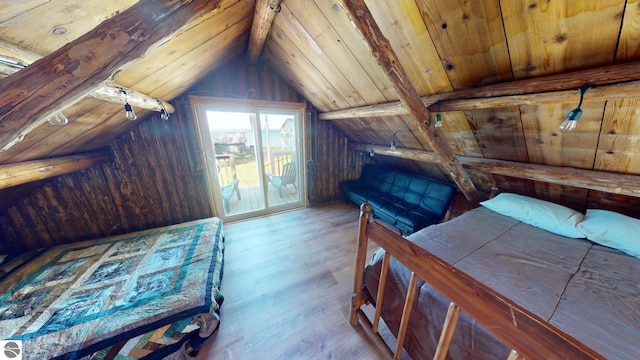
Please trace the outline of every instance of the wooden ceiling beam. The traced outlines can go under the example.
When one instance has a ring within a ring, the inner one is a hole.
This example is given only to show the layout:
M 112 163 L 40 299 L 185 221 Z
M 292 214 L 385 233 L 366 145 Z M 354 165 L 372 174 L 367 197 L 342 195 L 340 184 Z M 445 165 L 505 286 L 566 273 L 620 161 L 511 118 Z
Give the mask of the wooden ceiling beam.
M 183 0 L 167 1 L 141 0 L 128 9 L 106 20 L 91 31 L 20 71 L 4 79 L 0 84 L 0 151 L 4 151 L 20 141 L 30 132 L 46 121 L 46 116 L 59 109 L 64 109 L 88 95 L 116 72 L 132 61 L 144 56 L 146 52 L 173 34 L 192 19 L 219 8 L 220 0 Z
M 99 100 L 115 103 L 125 104 L 125 98 L 122 91 L 126 91 L 127 95 L 126 99 L 134 108 L 141 108 L 154 111 L 161 111 L 162 107 L 169 113 L 175 113 L 175 108 L 169 103 L 150 96 L 122 86 L 112 81 L 107 81 L 92 91 L 89 95 Z M 2 40 L 0 40 L 0 79 L 1 79 L 20 71 L 45 56 L 33 52 Z
M 467 110 L 525 105 L 537 105 L 564 102 L 570 102 L 579 100 L 578 86 L 589 85 L 593 87 L 585 96 L 585 101 L 620 99 L 632 97 L 640 97 L 640 62 L 632 62 L 591 69 L 502 83 L 493 84 L 475 88 L 424 96 L 420 98 L 430 111 L 437 111 L 437 101 L 441 100 L 440 111 Z M 318 119 L 325 120 L 336 120 L 363 117 L 407 115 L 409 111 L 398 101 L 386 103 L 322 113 L 318 115 Z
M 54 158 L 17 163 L 4 165 L 0 165 L 0 189 L 11 187 L 64 174 L 95 166 L 111 160 L 111 155 L 109 151 L 104 150 L 81 154 Z
M 247 62 L 251 65 L 256 65 L 269 33 L 273 22 L 277 13 L 279 13 L 282 0 L 257 0 L 254 9 L 253 19 L 247 52 Z
M 399 95 L 400 100 L 411 116 L 416 124 L 421 136 L 434 151 L 440 163 L 449 174 L 459 189 L 471 203 L 477 203 L 480 199 L 480 195 L 474 184 L 465 170 L 455 157 L 442 136 L 439 135 L 435 127 L 431 126 L 430 114 L 407 75 L 390 44 L 380 29 L 366 5 L 364 0 L 343 0 L 343 4 L 351 21 L 363 37 L 377 63 L 386 74 L 394 85 Z
M 492 174 L 508 176 L 562 185 L 582 188 L 635 197 L 640 197 L 640 176 L 599 171 L 527 163 L 465 156 L 455 156 L 464 167 L 484 171 Z M 349 149 L 368 153 L 372 148 L 374 153 L 429 163 L 439 163 L 436 153 L 429 151 L 400 148 L 393 150 L 386 146 L 372 145 L 356 143 L 349 143 Z

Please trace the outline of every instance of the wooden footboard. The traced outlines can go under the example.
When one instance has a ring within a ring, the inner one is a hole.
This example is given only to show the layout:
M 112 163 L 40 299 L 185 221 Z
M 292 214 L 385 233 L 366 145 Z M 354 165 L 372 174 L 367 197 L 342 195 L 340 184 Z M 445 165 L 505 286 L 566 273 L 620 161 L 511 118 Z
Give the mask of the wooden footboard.
M 409 269 L 412 273 L 398 335 L 395 359 L 400 356 L 416 289 L 416 283 L 418 276 L 452 301 L 434 359 L 444 359 L 461 310 L 467 313 L 514 350 L 508 359 L 605 359 L 603 357 L 577 340 L 537 316 L 434 255 L 379 224 L 370 222 L 370 205 L 366 203 L 361 206 L 354 283 L 350 321 L 353 326 L 359 324 L 359 318 L 367 319 L 360 307 L 368 302 L 363 292 L 364 271 L 368 240 L 372 240 L 386 251 L 381 272 L 377 301 L 377 307 L 372 326 L 373 332 L 377 334 L 377 325 L 379 321 L 389 256 L 394 257 Z

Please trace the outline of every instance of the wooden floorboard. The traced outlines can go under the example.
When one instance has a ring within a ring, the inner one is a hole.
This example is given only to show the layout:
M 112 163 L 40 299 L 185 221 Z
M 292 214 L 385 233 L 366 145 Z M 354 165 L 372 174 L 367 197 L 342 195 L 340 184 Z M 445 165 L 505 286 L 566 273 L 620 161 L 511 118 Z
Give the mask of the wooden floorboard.
M 385 359 L 386 355 L 360 327 L 352 327 L 348 322 L 353 281 L 358 212 L 357 206 L 337 203 L 330 205 L 293 211 L 224 225 L 226 240 L 224 274 L 221 289 L 225 299 L 221 309 L 221 324 L 216 334 L 204 344 L 197 359 Z

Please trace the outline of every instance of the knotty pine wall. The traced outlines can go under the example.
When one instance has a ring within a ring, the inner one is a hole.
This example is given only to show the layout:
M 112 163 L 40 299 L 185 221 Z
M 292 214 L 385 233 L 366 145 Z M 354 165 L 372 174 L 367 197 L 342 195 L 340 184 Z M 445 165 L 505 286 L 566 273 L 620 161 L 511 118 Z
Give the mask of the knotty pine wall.
M 207 200 L 203 169 L 198 140 L 188 98 L 190 94 L 208 96 L 242 98 L 250 97 L 263 100 L 298 102 L 305 101 L 288 84 L 266 67 L 250 68 L 241 61 L 233 61 L 207 76 L 173 103 L 177 109 L 169 121 L 162 121 L 157 114 L 141 121 L 138 126 L 118 137 L 109 147 L 113 157 L 112 162 L 103 165 L 50 179 L 0 213 L 0 253 L 16 253 L 58 244 L 120 234 L 212 216 Z M 316 205 L 341 198 L 338 184 L 341 180 L 357 177 L 365 158 L 346 150 L 347 141 L 343 134 L 328 121 L 309 121 L 307 129 L 313 137 L 314 153 L 308 146 L 308 198 L 310 203 Z

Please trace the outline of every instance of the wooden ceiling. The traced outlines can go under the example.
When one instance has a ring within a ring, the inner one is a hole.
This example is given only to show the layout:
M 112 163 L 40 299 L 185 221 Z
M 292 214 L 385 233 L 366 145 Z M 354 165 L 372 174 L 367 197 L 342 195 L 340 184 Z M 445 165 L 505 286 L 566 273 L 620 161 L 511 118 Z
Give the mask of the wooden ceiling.
M 640 103 L 634 82 L 640 77 L 632 66 L 618 72 L 618 65 L 640 61 L 640 0 L 605 0 L 571 1 L 529 0 L 433 0 L 361 1 L 298 0 L 141 1 L 17 0 L 0 9 L 0 56 L 6 59 L 21 59 L 31 65 L 0 80 L 0 165 L 73 154 L 101 148 L 137 123 L 125 120 L 122 105 L 94 95 L 104 83 L 146 95 L 170 102 L 210 71 L 232 59 L 244 58 L 249 47 L 248 61 L 265 62 L 320 111 L 320 119 L 334 122 L 356 146 L 388 146 L 393 138 L 400 149 L 435 152 L 443 175 L 457 177 L 461 164 L 443 162 L 448 152 L 460 156 L 635 175 L 640 173 L 638 110 Z M 586 93 L 577 130 L 565 134 L 557 129 L 566 114 L 578 104 L 577 86 L 598 85 Z M 430 128 L 435 110 L 412 109 L 415 94 L 428 106 L 440 99 L 444 126 L 436 131 Z M 504 179 L 470 168 L 466 169 L 474 185 L 485 190 Z M 46 122 L 47 115 L 62 108 L 70 123 L 60 128 Z M 493 85 L 507 84 L 498 105 L 478 105 L 489 98 L 497 100 Z M 622 82 L 628 86 L 614 95 L 604 85 L 619 86 Z M 553 194 L 560 190 L 534 183 L 538 190 Z M 140 119 L 153 110 L 136 109 Z M 372 17 L 357 26 L 364 12 Z M 74 69 L 74 55 L 82 66 Z M 527 79 L 549 79 L 531 84 Z M 352 12 L 362 4 L 365 10 Z M 0 74 L 7 66 L 0 63 Z

